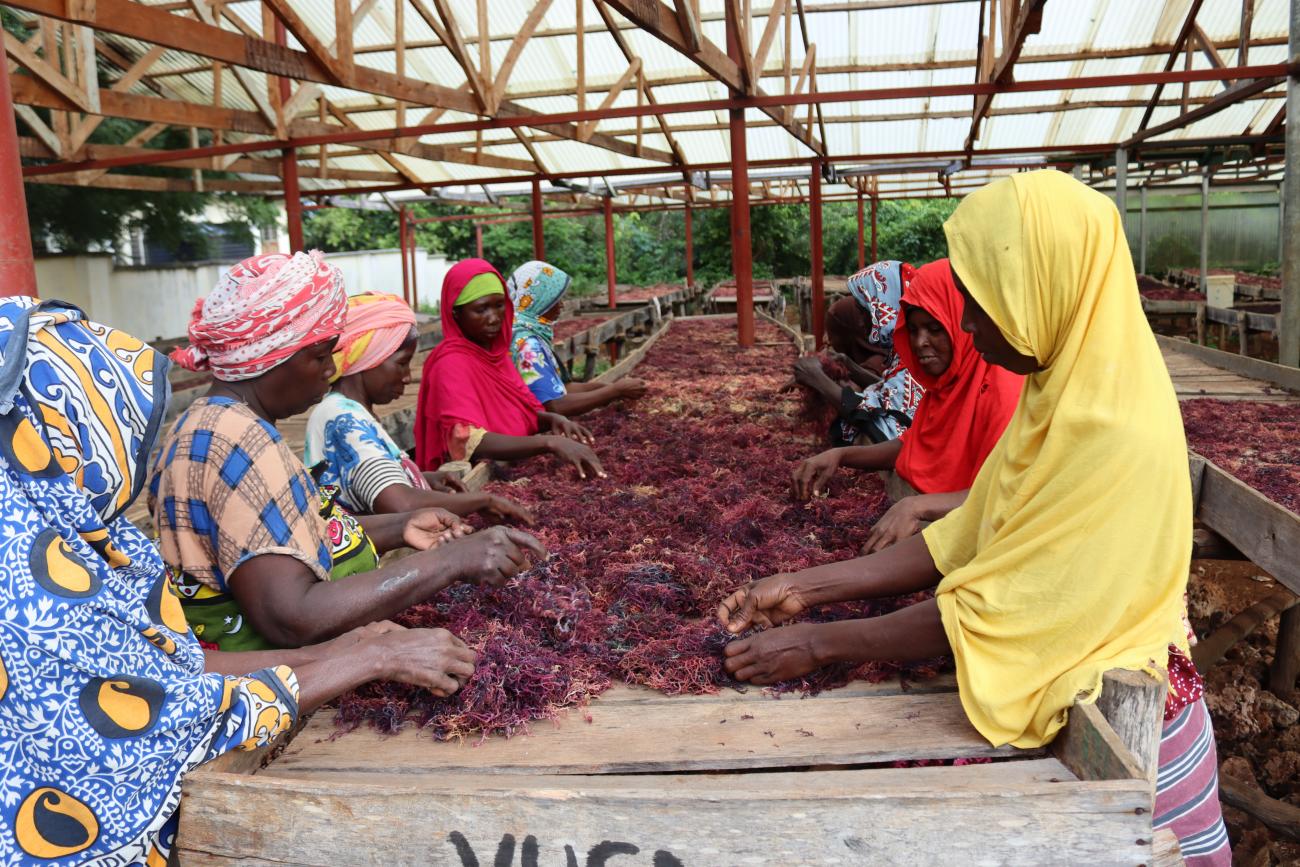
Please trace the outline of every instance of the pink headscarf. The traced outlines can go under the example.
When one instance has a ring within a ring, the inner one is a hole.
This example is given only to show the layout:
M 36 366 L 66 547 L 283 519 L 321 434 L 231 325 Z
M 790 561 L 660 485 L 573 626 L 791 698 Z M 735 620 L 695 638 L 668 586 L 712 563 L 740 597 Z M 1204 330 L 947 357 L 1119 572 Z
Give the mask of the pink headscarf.
M 246 259 L 231 268 L 207 297 L 196 301 L 188 330 L 191 346 L 171 352 L 172 359 L 190 371 L 211 370 L 214 377 L 225 382 L 252 379 L 288 360 L 300 349 L 340 335 L 348 308 L 341 271 L 325 262 L 320 251 L 289 255 L 274 253 Z
M 414 311 L 403 301 L 392 294 L 373 292 L 353 296 L 348 301 L 347 320 L 334 353 L 337 378 L 370 370 L 380 365 L 398 350 L 410 336 L 416 321 Z
M 538 432 L 538 414 L 544 409 L 522 380 L 509 352 L 513 322 L 513 307 L 507 293 L 501 332 L 485 350 L 463 334 L 453 315 L 454 303 L 471 279 L 482 274 L 494 274 L 504 287 L 504 280 L 491 264 L 481 259 L 468 259 L 453 265 L 444 278 L 441 297 L 442 340 L 425 360 L 420 388 L 415 431 L 417 461 L 422 469 L 435 469 L 450 452 L 450 443 L 458 425 L 510 436 L 529 436 Z

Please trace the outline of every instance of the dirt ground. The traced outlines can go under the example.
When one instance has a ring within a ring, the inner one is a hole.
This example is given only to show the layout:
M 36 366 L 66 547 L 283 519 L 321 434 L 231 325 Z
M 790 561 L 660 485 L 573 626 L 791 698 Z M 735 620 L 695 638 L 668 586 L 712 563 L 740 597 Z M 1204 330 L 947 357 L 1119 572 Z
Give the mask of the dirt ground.
M 1300 709 L 1280 700 L 1265 688 L 1277 633 L 1277 617 L 1234 646 L 1220 663 L 1206 673 L 1207 703 L 1212 714 L 1218 747 L 1221 774 L 1258 786 L 1271 795 L 1300 807 Z M 1205 637 L 1239 612 L 1268 594 L 1277 585 L 1258 568 L 1247 561 L 1194 560 L 1189 589 L 1189 612 L 1196 635 Z M 1225 806 L 1224 813 L 1233 847 L 1233 864 L 1263 867 L 1274 865 L 1300 865 L 1300 842 L 1286 840 L 1240 811 Z

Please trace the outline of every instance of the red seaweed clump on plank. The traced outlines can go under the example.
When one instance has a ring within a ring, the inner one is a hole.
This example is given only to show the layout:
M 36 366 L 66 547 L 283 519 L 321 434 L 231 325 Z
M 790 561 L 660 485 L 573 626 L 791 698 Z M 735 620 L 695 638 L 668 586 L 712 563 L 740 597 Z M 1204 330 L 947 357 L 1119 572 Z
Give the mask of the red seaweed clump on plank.
M 367 724 L 388 732 L 413 723 L 441 738 L 511 734 L 596 696 L 615 682 L 643 685 L 668 694 L 701 694 L 734 684 L 723 670 L 721 650 L 730 638 L 714 619 L 715 607 L 727 593 L 755 578 L 856 556 L 872 525 L 889 503 L 875 475 L 841 473 L 827 497 L 800 504 L 791 499 L 789 481 L 794 463 L 820 449 L 821 433 L 797 417 L 798 394 L 783 391 L 795 353 L 774 327 L 759 323 L 759 342 L 775 345 L 738 349 L 733 319 L 677 321 L 636 370 L 649 383 L 649 395 L 630 407 L 612 407 L 588 418 L 609 478 L 584 482 L 549 457 L 516 465 L 489 488 L 530 505 L 539 519 L 535 531 L 551 552 L 546 561 L 494 591 L 459 586 L 397 618 L 403 625 L 447 628 L 479 652 L 478 671 L 457 695 L 441 700 L 420 689 L 389 683 L 373 684 L 342 698 L 336 721 L 344 728 Z M 857 679 L 925 678 L 941 670 L 939 661 L 916 665 L 873 665 L 826 669 L 775 691 L 815 692 Z M 885 613 L 919 597 L 822 608 L 810 616 L 818 620 Z
M 1300 404 L 1194 399 L 1181 404 L 1187 438 L 1190 448 L 1284 507 L 1300 514 Z

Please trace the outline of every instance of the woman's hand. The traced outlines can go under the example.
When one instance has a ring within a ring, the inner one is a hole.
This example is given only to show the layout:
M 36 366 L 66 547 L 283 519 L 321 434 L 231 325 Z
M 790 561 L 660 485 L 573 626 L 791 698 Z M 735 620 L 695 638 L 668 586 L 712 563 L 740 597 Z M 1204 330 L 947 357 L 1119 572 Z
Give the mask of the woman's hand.
M 634 377 L 624 377 L 614 384 L 621 398 L 635 400 L 644 396 L 647 390 L 647 386 L 644 380 Z
M 810 355 L 799 358 L 793 365 L 793 373 L 796 383 L 815 389 L 819 389 L 827 378 L 821 362 L 818 357 Z
M 499 586 L 529 566 L 530 559 L 541 560 L 547 556 L 546 549 L 536 537 L 519 530 L 496 525 L 446 547 L 439 553 L 447 558 L 445 567 L 460 581 L 476 585 Z
M 547 412 L 538 414 L 540 420 L 547 422 L 549 431 L 554 434 L 589 446 L 595 444 L 595 439 L 591 431 L 582 425 L 560 414 Z
M 843 454 L 840 449 L 830 449 L 803 461 L 797 466 L 792 475 L 792 492 L 797 501 L 806 501 L 812 497 L 825 493 L 829 486 L 829 482 L 841 465 Z
M 825 625 L 817 624 L 799 624 L 768 630 L 746 638 L 733 641 L 724 647 L 724 667 L 736 680 L 765 685 L 800 677 L 825 665 L 820 639 Z
M 865 555 L 877 552 L 917 533 L 921 528 L 922 518 L 917 497 L 905 497 L 892 505 L 888 511 L 873 526 L 861 551 Z
M 369 639 L 365 650 L 376 655 L 381 679 L 392 680 L 425 688 L 436 696 L 443 697 L 453 694 L 474 674 L 476 654 L 460 639 L 443 629 L 409 629 L 391 632 Z
M 592 477 L 606 478 L 606 474 L 597 456 L 588 445 L 558 436 L 549 437 L 549 445 L 551 453 L 573 465 L 578 470 L 580 478 L 585 479 Z
M 422 474 L 432 490 L 443 493 L 467 493 L 468 490 L 458 475 L 454 472 L 440 471 L 426 471 Z
M 310 648 L 319 655 L 329 656 L 390 632 L 402 631 L 406 628 L 390 620 L 382 620 L 363 625 L 350 630 L 332 639 L 314 645 Z
M 717 609 L 718 619 L 733 635 L 754 627 L 766 628 L 784 623 L 807 609 L 806 591 L 800 586 L 796 573 L 779 573 L 751 583 L 724 599 Z
M 481 510 L 494 518 L 504 521 L 515 521 L 531 526 L 535 524 L 535 519 L 531 511 L 523 505 L 504 497 L 489 494 L 485 505 Z
M 458 516 L 442 508 L 431 507 L 418 510 L 410 513 L 403 528 L 402 537 L 405 544 L 411 548 L 419 551 L 431 549 L 452 540 L 472 533 L 473 529 Z

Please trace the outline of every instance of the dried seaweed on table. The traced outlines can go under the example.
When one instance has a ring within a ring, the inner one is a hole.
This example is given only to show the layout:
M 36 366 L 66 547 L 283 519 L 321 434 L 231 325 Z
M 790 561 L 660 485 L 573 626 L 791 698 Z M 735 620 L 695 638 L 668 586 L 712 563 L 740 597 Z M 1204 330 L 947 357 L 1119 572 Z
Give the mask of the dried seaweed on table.
M 1277 503 L 1300 514 L 1300 404 L 1195 399 L 1182 402 L 1181 406 L 1188 443 L 1192 449 Z
M 548 559 L 502 588 L 486 591 L 460 586 L 396 618 L 405 625 L 448 628 L 479 650 L 479 669 L 459 694 L 437 700 L 423 690 L 390 683 L 374 684 L 342 698 L 337 720 L 344 727 L 368 724 L 389 732 L 405 723 L 427 727 L 437 738 L 523 732 L 531 721 L 553 717 L 562 708 L 581 705 L 616 682 L 644 685 L 668 694 L 701 694 L 734 684 L 722 668 L 721 651 L 730 638 L 714 619 L 718 601 L 749 579 L 853 557 L 888 504 L 878 477 L 845 473 L 834 480 L 828 497 L 797 504 L 790 497 L 789 480 L 793 463 L 816 450 L 821 433 L 797 418 L 798 395 L 780 390 L 788 380 L 794 347 L 783 347 L 776 327 L 758 323 L 759 342 L 775 345 L 738 349 L 731 319 L 676 322 L 637 369 L 651 389 L 634 407 L 613 407 L 589 416 L 609 478 L 583 482 L 550 457 L 517 464 L 489 488 L 528 504 L 538 516 L 537 534 L 551 551 Z M 939 671 L 939 662 L 828 668 L 776 691 L 810 693 L 860 679 L 923 679 Z M 810 620 L 881 614 L 922 597 L 819 609 Z
M 558 343 L 565 341 L 574 336 L 596 327 L 609 320 L 611 316 L 581 316 L 558 321 L 553 326 L 554 341 Z

